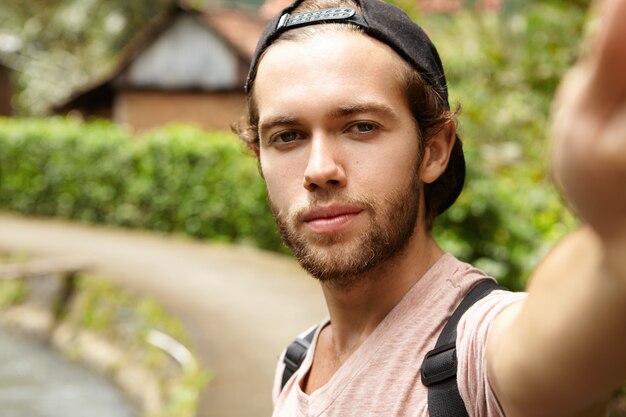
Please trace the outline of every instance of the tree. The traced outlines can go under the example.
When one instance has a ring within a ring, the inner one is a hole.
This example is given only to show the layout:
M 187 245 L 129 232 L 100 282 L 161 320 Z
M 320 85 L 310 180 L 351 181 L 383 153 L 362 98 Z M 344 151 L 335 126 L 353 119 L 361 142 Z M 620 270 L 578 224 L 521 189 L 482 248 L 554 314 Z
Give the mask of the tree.
M 117 0 L 10 0 L 0 2 L 0 35 L 18 38 L 22 46 L 18 51 L 4 52 L 2 56 L 20 71 L 17 109 L 22 113 L 40 113 L 78 87 L 113 67 L 119 52 L 148 22 L 164 10 L 170 0 L 135 1 Z

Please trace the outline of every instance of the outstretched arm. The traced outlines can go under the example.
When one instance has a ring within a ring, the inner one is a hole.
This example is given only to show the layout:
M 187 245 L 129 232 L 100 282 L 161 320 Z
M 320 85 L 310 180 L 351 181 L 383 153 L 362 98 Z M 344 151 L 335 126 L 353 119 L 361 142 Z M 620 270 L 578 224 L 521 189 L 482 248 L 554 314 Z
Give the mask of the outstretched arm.
M 613 391 L 626 381 L 626 23 L 626 0 L 607 0 L 602 4 L 601 28 L 584 59 L 568 74 L 557 97 L 553 121 L 553 161 L 555 178 L 564 195 L 582 219 L 583 227 L 557 247 L 542 263 L 532 278 L 527 301 L 506 311 L 494 322 L 489 338 L 487 350 L 490 377 L 497 395 L 508 417 L 587 416 L 604 415 L 601 410 Z

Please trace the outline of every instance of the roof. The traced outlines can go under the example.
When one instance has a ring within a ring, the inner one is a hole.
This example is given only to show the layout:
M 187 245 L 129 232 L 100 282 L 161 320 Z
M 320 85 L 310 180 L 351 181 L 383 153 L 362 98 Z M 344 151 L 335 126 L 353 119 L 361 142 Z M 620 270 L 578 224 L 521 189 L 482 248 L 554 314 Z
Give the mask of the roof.
M 200 16 L 203 20 L 236 49 L 237 49 L 246 60 L 250 61 L 255 50 L 256 45 L 267 22 L 256 10 L 239 9 L 231 8 L 214 8 L 203 11 Z
M 181 14 L 188 14 L 192 15 L 214 32 L 230 47 L 246 67 L 250 62 L 258 40 L 267 22 L 255 9 L 241 7 L 213 7 L 200 11 L 187 6 L 183 1 L 174 1 L 170 7 L 162 14 L 153 20 L 132 42 L 123 49 L 119 63 L 110 71 L 74 92 L 63 102 L 52 107 L 51 112 L 64 112 L 77 107 L 89 107 L 94 102 L 101 102 L 108 98 L 112 99 L 115 89 L 113 84 L 133 63 L 162 33 L 166 31 Z
M 188 6 L 184 0 L 173 0 L 172 5 L 161 15 L 155 19 L 143 30 L 141 34 L 122 51 L 120 60 L 117 66 L 112 70 L 71 94 L 64 102 L 53 107 L 52 112 L 64 112 L 76 107 L 87 107 L 96 102 L 112 98 L 115 90 L 113 82 L 128 69 L 141 53 L 153 43 L 175 20 L 182 13 L 191 14 L 213 31 L 229 45 L 245 66 L 250 62 L 258 40 L 267 22 L 273 15 L 292 3 L 293 0 L 266 0 L 264 4 L 260 10 L 242 6 L 236 7 L 216 6 L 200 11 Z M 434 13 L 452 13 L 463 8 L 463 0 L 415 0 L 423 12 Z M 483 10 L 500 10 L 503 0 L 476 0 L 476 6 Z

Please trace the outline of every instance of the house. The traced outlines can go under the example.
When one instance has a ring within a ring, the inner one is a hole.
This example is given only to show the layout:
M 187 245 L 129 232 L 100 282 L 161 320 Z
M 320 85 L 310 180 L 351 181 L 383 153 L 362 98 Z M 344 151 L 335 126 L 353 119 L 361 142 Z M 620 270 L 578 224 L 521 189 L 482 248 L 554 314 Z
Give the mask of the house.
M 227 130 L 245 111 L 245 97 L 243 87 L 248 67 L 258 39 L 266 23 L 255 9 L 217 7 L 201 11 L 186 7 L 183 2 L 173 4 L 170 9 L 148 27 L 140 37 L 134 41 L 123 51 L 120 63 L 112 72 L 73 94 L 66 101 L 51 109 L 58 114 L 77 114 L 84 118 L 107 118 L 140 131 L 171 122 L 182 122 L 196 124 L 207 129 Z
M 183 0 L 178 0 L 123 51 L 120 63 L 113 71 L 71 95 L 67 100 L 51 109 L 53 113 L 78 115 L 83 118 L 106 118 L 140 131 L 172 122 L 192 123 L 211 130 L 227 130 L 245 111 L 245 96 L 242 92 L 246 74 L 258 39 L 267 21 L 280 10 L 290 4 L 292 0 L 267 0 L 260 10 L 238 7 L 214 7 L 201 11 L 186 6 Z M 469 4 L 480 9 L 499 10 L 502 0 L 417 0 L 422 11 L 433 13 L 451 13 Z

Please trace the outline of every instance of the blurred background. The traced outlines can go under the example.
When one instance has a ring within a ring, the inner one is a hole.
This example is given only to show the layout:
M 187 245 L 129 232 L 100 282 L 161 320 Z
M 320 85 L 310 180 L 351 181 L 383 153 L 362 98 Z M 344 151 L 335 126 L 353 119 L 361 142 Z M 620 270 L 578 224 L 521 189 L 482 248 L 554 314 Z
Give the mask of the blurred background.
M 286 3 L 282 0 L 216 1 L 39 0 L 1 0 L 0 5 L 0 181 L 0 245 L 7 263 L 28 263 L 33 254 L 82 255 L 108 274 L 105 279 L 156 299 L 184 323 L 178 339 L 190 338 L 186 345 L 194 346 L 208 375 L 191 377 L 189 404 L 182 412 L 201 415 L 257 416 L 269 413 L 269 387 L 274 358 L 291 337 L 323 315 L 323 304 L 313 289 L 293 283 L 302 274 L 293 264 L 279 238 L 265 200 L 265 191 L 255 163 L 229 129 L 244 110 L 243 82 L 257 39 L 268 19 Z M 551 184 L 548 163 L 548 123 L 551 101 L 562 75 L 581 53 L 590 0 L 394 0 L 429 32 L 439 50 L 447 72 L 451 103 L 460 105 L 459 123 L 469 169 L 466 187 L 458 202 L 436 221 L 434 234 L 445 249 L 487 271 L 512 290 L 523 289 L 533 268 L 556 241 L 573 229 L 577 223 Z M 14 307 L 27 299 L 11 279 L 13 295 L 3 304 Z M 176 252 L 174 273 L 160 265 Z M 142 263 L 156 268 L 150 281 L 140 270 Z M 139 245 L 156 248 L 154 253 L 130 254 Z M 204 292 L 206 297 L 186 306 L 184 298 Z M 141 334 L 164 327 L 149 320 Z M 220 362 L 242 362 L 248 367 L 232 369 Z M 67 276 L 68 268 L 58 267 L 50 272 Z M 203 254 L 202 261 L 187 256 L 196 250 Z M 279 323 L 286 314 L 294 319 L 286 326 Z M 216 322 L 230 325 L 231 337 Z M 137 230 L 155 232 L 138 239 Z M 175 301 L 172 291 L 185 290 Z M 240 357 L 232 357 L 236 349 L 243 349 Z
M 264 249 L 282 251 L 265 207 L 261 181 L 247 170 L 255 164 L 247 161 L 231 164 L 218 159 L 219 168 L 202 160 L 220 152 L 240 152 L 228 131 L 244 110 L 243 79 L 258 37 L 266 21 L 285 1 L 219 3 L 198 0 L 194 2 L 98 0 L 4 0 L 0 5 L 0 77 L 2 113 L 19 117 L 3 121 L 2 129 L 49 130 L 58 147 L 69 146 L 73 151 L 52 176 L 41 170 L 47 164 L 33 159 L 45 142 L 21 143 L 30 158 L 18 158 L 4 146 L 0 203 L 4 209 L 134 227 L 181 232 L 202 238 L 249 242 Z M 401 6 L 425 27 L 440 48 L 450 85 L 452 103 L 461 104 L 460 131 L 467 151 L 470 171 L 467 186 L 458 204 L 439 221 L 436 233 L 444 245 L 459 257 L 478 264 L 514 289 L 522 289 L 529 270 L 550 245 L 573 225 L 549 182 L 547 164 L 547 122 L 551 100 L 561 76 L 577 57 L 589 1 L 441 0 L 399 0 Z M 230 186 L 221 185 L 224 195 L 218 195 L 221 180 L 247 186 L 235 195 Z M 140 169 L 132 175 L 118 175 L 126 169 Z M 153 129 L 175 123 L 188 125 Z M 71 169 L 83 171 L 80 176 L 70 174 Z M 10 175 L 29 179 L 9 181 Z

